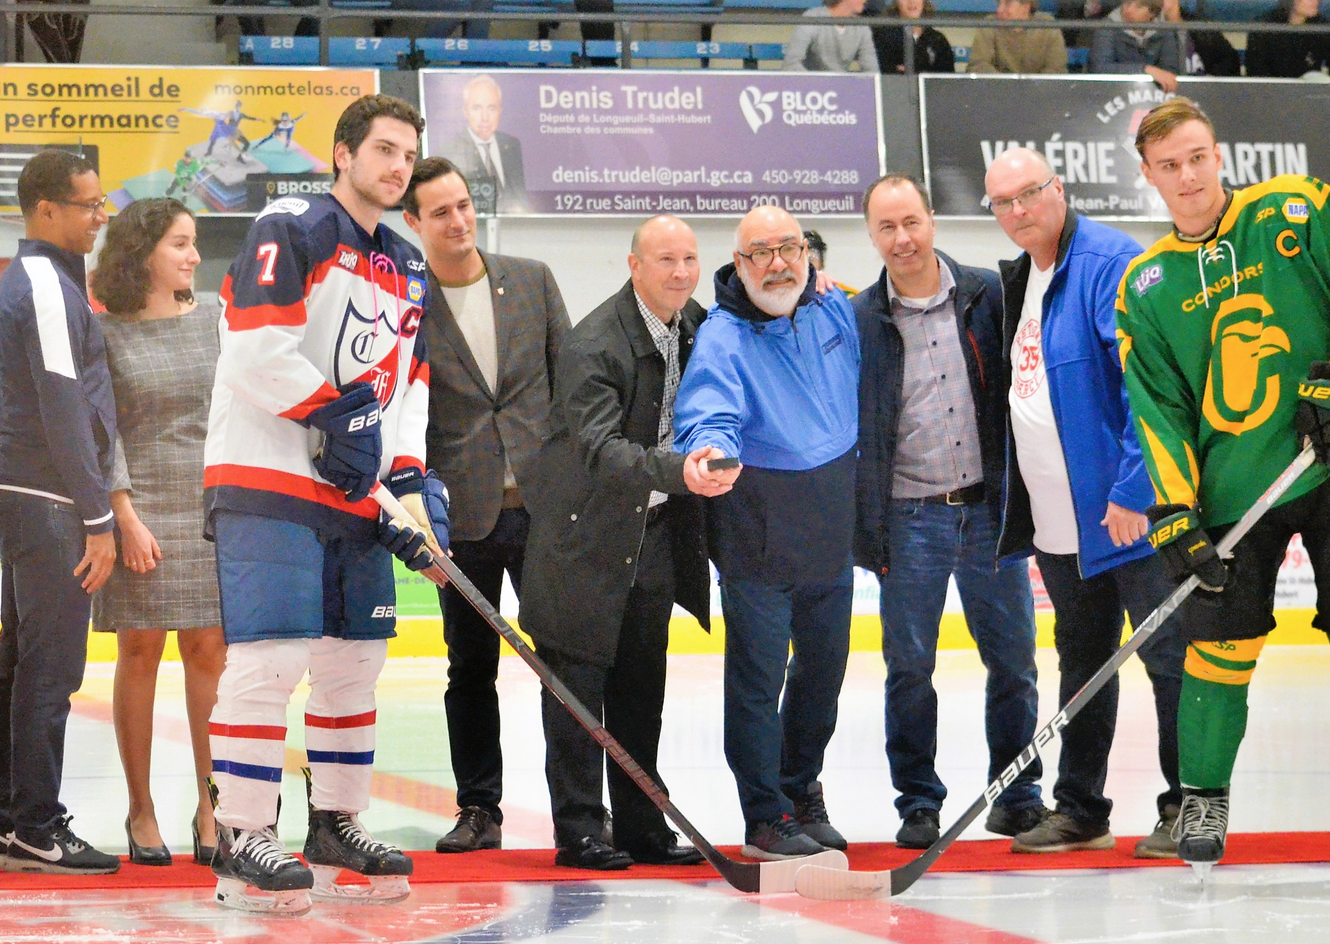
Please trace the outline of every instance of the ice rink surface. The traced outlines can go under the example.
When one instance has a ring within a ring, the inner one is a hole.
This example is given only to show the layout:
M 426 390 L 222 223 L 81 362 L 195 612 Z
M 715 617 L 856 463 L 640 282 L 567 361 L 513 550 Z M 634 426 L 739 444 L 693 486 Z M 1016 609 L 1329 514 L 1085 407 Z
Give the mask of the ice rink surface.
M 1218 866 L 1204 887 L 1185 869 L 929 874 L 897 900 L 819 903 L 792 895 L 746 896 L 716 882 L 595 881 L 542 884 L 418 885 L 404 904 L 381 906 L 319 905 L 304 919 L 258 919 L 219 910 L 207 889 L 0 893 L 0 942 L 366 942 L 440 941 L 481 944 L 548 939 L 567 942 L 718 942 L 722 944 L 887 941 L 909 944 L 999 944 L 1156 941 L 1171 944 L 1274 944 L 1330 941 L 1330 866 Z M 1330 687 L 1330 646 L 1271 646 L 1263 654 L 1251 688 L 1252 715 L 1234 781 L 1233 831 L 1330 831 Z M 443 660 L 390 661 L 380 686 L 375 801 L 363 820 L 379 836 L 414 850 L 427 849 L 451 826 L 452 779 L 442 710 Z M 680 809 L 716 845 L 741 842 L 743 829 L 735 789 L 721 751 L 721 660 L 715 656 L 672 656 L 660 768 Z M 822 775 L 832 821 L 853 841 L 890 841 L 898 825 L 883 747 L 882 660 L 872 653 L 855 653 L 842 697 L 840 720 Z M 124 852 L 125 793 L 110 722 L 111 665 L 92 665 L 71 719 L 64 796 L 78 834 L 109 851 Z M 519 659 L 505 658 L 499 669 L 505 758 L 505 846 L 512 848 L 552 845 L 539 718 L 539 684 Z M 941 652 L 937 678 L 940 699 L 939 770 L 951 793 L 941 815 L 944 828 L 983 790 L 986 766 L 982 729 L 983 672 L 975 652 Z M 1152 828 L 1159 789 L 1152 699 L 1145 674 L 1135 659 L 1123 671 L 1119 724 L 1106 793 L 1116 801 L 1111 826 L 1117 835 L 1140 835 Z M 188 856 L 188 827 L 194 800 L 179 664 L 163 665 L 154 756 L 154 793 L 163 834 L 174 852 Z M 299 850 L 304 836 L 303 783 L 288 772 L 279 832 L 290 849 Z M 1040 650 L 1041 723 L 1053 712 L 1057 679 L 1054 653 Z M 304 690 L 291 704 L 289 748 L 299 749 Z M 1056 741 L 1043 776 L 1047 801 L 1056 770 Z M 991 838 L 979 825 L 964 838 Z

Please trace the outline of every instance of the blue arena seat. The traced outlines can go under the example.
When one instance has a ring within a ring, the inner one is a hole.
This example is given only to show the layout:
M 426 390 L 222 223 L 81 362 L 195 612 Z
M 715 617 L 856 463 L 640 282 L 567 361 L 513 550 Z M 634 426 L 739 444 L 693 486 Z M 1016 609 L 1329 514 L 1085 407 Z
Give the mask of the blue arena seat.
M 574 57 L 582 52 L 582 43 L 574 40 L 502 40 L 447 38 L 443 39 L 417 39 L 414 46 L 427 62 L 447 62 L 468 63 L 472 62 L 551 65 L 571 65 Z
M 969 61 L 970 47 L 966 46 L 952 46 L 954 60 L 957 65 L 965 65 Z
M 270 36 L 243 36 L 240 41 L 239 50 L 242 56 L 248 56 L 254 65 L 304 65 L 319 64 L 319 41 L 317 37 Z
M 1070 47 L 1067 49 L 1068 57 L 1068 66 L 1070 71 L 1079 71 L 1083 72 L 1088 64 L 1090 49 L 1083 47 Z
M 399 57 L 409 55 L 411 51 L 411 40 L 406 38 L 345 37 L 330 37 L 329 42 L 329 65 L 398 65 Z
M 780 43 L 752 43 L 750 47 L 750 60 L 761 61 L 784 60 L 785 45 Z

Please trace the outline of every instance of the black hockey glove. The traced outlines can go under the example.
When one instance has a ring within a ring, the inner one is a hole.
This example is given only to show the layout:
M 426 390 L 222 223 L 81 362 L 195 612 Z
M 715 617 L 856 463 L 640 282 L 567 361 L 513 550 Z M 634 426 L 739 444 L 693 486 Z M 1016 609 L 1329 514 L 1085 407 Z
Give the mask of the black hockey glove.
M 346 493 L 347 500 L 354 503 L 365 499 L 376 482 L 382 455 L 381 406 L 369 383 L 356 382 L 341 388 L 341 397 L 309 413 L 307 424 L 324 432 L 325 439 L 313 462 L 315 469 L 325 480 Z
M 1309 365 L 1307 378 L 1298 383 L 1299 398 L 1296 414 L 1296 426 L 1300 445 L 1305 438 L 1309 439 L 1319 461 L 1330 465 L 1330 362 L 1320 361 Z
M 1228 572 L 1209 537 L 1201 527 L 1195 511 L 1182 504 L 1156 504 L 1147 509 L 1146 513 L 1152 524 L 1149 539 L 1169 577 L 1179 584 L 1194 574 L 1204 589 L 1217 592 L 1223 589 L 1228 577 Z
M 426 569 L 434 563 L 434 558 L 426 546 L 426 534 L 413 522 L 403 522 L 390 518 L 387 513 L 380 511 L 378 541 L 391 553 L 403 562 L 409 570 L 418 571 Z

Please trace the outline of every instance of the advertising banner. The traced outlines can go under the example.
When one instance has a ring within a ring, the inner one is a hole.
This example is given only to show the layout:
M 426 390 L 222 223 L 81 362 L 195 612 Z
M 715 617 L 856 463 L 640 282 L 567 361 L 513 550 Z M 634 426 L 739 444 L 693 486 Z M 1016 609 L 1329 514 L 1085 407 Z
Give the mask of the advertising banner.
M 1168 220 L 1162 199 L 1141 174 L 1133 140 L 1142 117 L 1168 96 L 1147 78 L 920 76 L 925 167 L 938 216 L 983 217 L 984 174 L 995 157 L 1008 147 L 1026 146 L 1043 151 L 1063 180 L 1069 205 L 1085 215 L 1107 219 Z M 1330 178 L 1330 87 L 1290 80 L 1183 79 L 1179 92 L 1197 101 L 1215 123 L 1222 159 L 1221 181 L 1238 189 L 1286 172 Z
M 331 185 L 332 132 L 341 113 L 354 99 L 377 91 L 378 71 L 283 68 L 56 66 L 6 65 L 0 75 L 3 118 L 0 128 L 0 212 L 17 212 L 16 182 L 23 165 L 35 152 L 51 146 L 81 151 L 95 163 L 113 210 L 122 209 L 137 198 L 173 196 L 200 213 L 254 215 L 273 199 L 289 194 L 326 192 Z
M 862 190 L 882 172 L 876 77 L 861 75 L 795 75 L 767 73 L 511 70 L 491 73 L 452 69 L 421 72 L 421 100 L 427 124 L 426 153 L 455 161 L 470 183 L 474 203 L 481 214 L 633 215 L 735 215 L 768 203 L 805 215 L 858 215 Z

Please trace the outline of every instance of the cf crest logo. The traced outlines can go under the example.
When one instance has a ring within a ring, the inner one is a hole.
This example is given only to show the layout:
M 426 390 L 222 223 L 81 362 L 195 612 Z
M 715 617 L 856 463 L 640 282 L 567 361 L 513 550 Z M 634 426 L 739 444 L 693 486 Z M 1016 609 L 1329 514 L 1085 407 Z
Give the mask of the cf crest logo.
M 772 121 L 774 116 L 772 104 L 779 96 L 779 92 L 762 93 L 756 86 L 747 86 L 740 94 L 739 101 L 741 110 L 751 130 L 756 134 L 762 126 Z
M 1284 331 L 1267 321 L 1275 313 L 1266 299 L 1258 293 L 1238 294 L 1220 305 L 1212 325 L 1212 343 L 1219 348 L 1219 356 L 1212 359 L 1203 402 L 1203 414 L 1215 430 L 1236 435 L 1259 427 L 1274 413 L 1280 398 L 1280 378 L 1277 368 L 1267 369 L 1262 365 L 1266 358 L 1290 351 L 1290 340 Z

